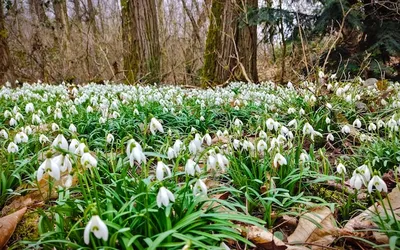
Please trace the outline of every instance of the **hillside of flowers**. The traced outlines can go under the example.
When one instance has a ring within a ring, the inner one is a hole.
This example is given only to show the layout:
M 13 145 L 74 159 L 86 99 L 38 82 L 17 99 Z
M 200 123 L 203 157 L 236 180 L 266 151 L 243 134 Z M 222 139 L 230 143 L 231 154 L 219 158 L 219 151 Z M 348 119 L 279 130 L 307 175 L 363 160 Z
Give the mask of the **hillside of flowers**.
M 400 222 L 398 217 L 400 198 L 398 183 L 400 160 L 400 84 L 383 82 L 371 86 L 361 79 L 343 82 L 337 81 L 333 75 L 323 83 L 304 82 L 282 86 L 269 82 L 258 84 L 233 82 L 226 87 L 207 90 L 164 85 L 130 86 L 110 82 L 104 85 L 89 84 L 78 86 L 65 84 L 53 85 L 39 82 L 16 88 L 2 87 L 0 91 L 0 226 L 0 244 L 11 249 L 396 249 L 400 246 Z

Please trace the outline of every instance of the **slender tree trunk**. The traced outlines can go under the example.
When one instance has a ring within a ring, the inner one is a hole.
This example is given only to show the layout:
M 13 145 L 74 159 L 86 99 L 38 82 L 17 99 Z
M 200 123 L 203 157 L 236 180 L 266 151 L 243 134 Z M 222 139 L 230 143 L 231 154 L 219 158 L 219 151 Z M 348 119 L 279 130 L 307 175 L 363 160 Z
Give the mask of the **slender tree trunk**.
M 93 28 L 93 32 L 95 35 L 95 37 L 98 33 L 98 28 L 96 22 L 96 12 L 94 7 L 93 4 L 92 0 L 87 0 L 88 13 L 89 19 L 89 26 Z
M 279 21 L 279 31 L 281 36 L 282 48 L 282 55 L 281 70 L 280 83 L 283 84 L 285 75 L 285 67 L 286 61 L 285 63 L 286 55 L 286 43 L 284 33 L 284 29 L 283 18 L 282 15 Z M 282 0 L 279 0 L 279 7 L 281 11 L 282 9 Z
M 74 6 L 75 16 L 75 20 L 78 21 L 79 25 L 82 21 L 82 16 L 80 4 L 80 0 L 73 0 Z
M 2 84 L 8 79 L 6 79 L 8 74 L 12 67 L 11 62 L 10 53 L 7 40 L 8 36 L 8 31 L 5 26 L 5 15 L 3 11 L 4 10 L 3 5 L 3 1 L 0 1 L 0 84 Z
M 160 50 L 158 26 L 156 6 L 155 0 L 122 0 L 121 3 L 122 7 L 123 31 L 123 39 L 125 52 L 124 55 L 124 66 L 128 82 L 133 83 L 137 81 L 144 81 L 152 83 L 159 81 L 160 75 Z

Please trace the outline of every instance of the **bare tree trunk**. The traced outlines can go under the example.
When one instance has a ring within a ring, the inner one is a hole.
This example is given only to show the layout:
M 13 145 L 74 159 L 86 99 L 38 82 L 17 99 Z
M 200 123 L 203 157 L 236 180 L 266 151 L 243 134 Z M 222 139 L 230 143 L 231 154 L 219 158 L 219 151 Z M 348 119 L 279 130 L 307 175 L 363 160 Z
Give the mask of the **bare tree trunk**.
M 210 24 L 207 36 L 205 55 L 205 61 L 203 69 L 202 78 L 203 86 L 208 85 L 213 85 L 223 83 L 230 80 L 237 80 L 258 82 L 258 78 L 256 52 L 257 54 L 257 35 L 256 26 L 249 26 L 246 18 L 240 19 L 239 17 L 244 16 L 246 17 L 247 7 L 257 8 L 257 0 L 235 0 L 231 1 L 213 0 L 210 17 Z
M 80 0 L 73 0 L 74 5 L 75 17 L 75 18 L 78 22 L 79 23 L 83 22 L 82 21 L 82 16 L 80 4 Z
M 67 40 L 69 40 L 70 33 L 69 28 L 69 24 L 67 12 L 66 1 L 64 0 L 53 0 L 53 6 L 55 15 L 56 23 L 56 28 L 57 30 L 60 34 L 61 35 L 65 34 Z
M 94 28 L 93 29 L 93 33 L 94 33 L 96 37 L 98 33 L 97 23 L 96 25 L 96 12 L 94 8 L 92 0 L 87 0 L 87 4 L 89 20 L 88 19 L 90 27 Z
M 155 0 L 122 0 L 121 4 L 123 13 L 122 15 L 123 23 L 123 39 L 125 52 L 124 55 L 124 66 L 128 82 L 131 83 L 138 81 L 154 82 L 158 82 L 160 77 L 160 50 L 157 14 Z
M 280 83 L 283 84 L 285 75 L 285 65 L 286 49 L 286 45 L 284 33 L 284 27 L 283 18 L 282 15 L 279 21 L 279 32 L 281 36 L 282 48 L 282 55 L 281 70 Z M 282 9 L 282 0 L 279 0 L 279 7 L 281 11 Z
M 7 38 L 8 38 L 8 32 L 5 26 L 5 16 L 3 10 L 4 10 L 3 5 L 3 1 L 0 1 L 0 84 L 3 84 L 7 79 L 7 74 L 10 73 L 11 67 L 12 69 L 10 54 Z

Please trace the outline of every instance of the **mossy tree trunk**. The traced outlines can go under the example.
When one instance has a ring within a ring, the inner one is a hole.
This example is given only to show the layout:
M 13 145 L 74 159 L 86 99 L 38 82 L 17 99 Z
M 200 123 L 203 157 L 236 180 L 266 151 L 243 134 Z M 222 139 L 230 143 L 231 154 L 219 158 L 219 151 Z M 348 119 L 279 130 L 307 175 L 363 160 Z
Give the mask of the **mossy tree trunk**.
M 5 26 L 5 15 L 3 11 L 4 10 L 3 6 L 3 2 L 4 1 L 0 0 L 0 84 L 2 84 L 8 79 L 6 79 L 12 68 L 9 48 L 7 39 L 8 37 L 8 32 Z
M 150 83 L 159 82 L 160 78 L 160 63 L 161 53 L 159 39 L 157 12 L 155 0 L 121 0 L 122 12 L 122 28 L 124 51 L 124 70 L 128 83 L 143 82 L 148 82 Z
M 210 25 L 208 30 L 204 60 L 204 64 L 202 72 L 202 86 L 211 86 L 223 83 L 230 80 L 251 81 L 258 82 L 257 61 L 257 33 L 256 26 L 251 26 L 248 24 L 246 14 L 249 8 L 257 8 L 258 4 L 257 0 L 213 0 L 210 15 Z

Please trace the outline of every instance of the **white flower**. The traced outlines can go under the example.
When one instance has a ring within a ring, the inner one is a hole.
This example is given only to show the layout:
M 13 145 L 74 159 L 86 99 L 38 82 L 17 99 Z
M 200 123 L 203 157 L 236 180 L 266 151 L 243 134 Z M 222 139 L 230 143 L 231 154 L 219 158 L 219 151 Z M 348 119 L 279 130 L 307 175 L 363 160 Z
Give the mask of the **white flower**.
M 41 119 L 38 115 L 34 114 L 32 116 L 32 124 L 41 124 L 42 123 Z
M 170 202 L 175 202 L 175 199 L 173 193 L 164 187 L 161 187 L 157 195 L 157 206 L 160 208 L 162 205 L 166 207 L 168 206 Z
M 211 136 L 207 133 L 208 134 L 204 135 L 203 140 L 208 146 L 210 146 L 212 142 Z
M 212 169 L 216 170 L 217 160 L 214 156 L 215 155 L 209 155 L 207 159 L 207 171 L 211 169 Z
M 0 136 L 7 140 L 8 138 L 8 132 L 7 134 L 6 130 L 2 129 L 0 132 Z
M 16 126 L 17 125 L 17 121 L 13 118 L 11 118 L 9 122 L 9 125 L 12 126 Z
M 362 124 L 360 120 L 358 119 L 357 119 L 353 122 L 353 126 L 357 128 L 361 128 Z
M 327 141 L 334 141 L 334 136 L 330 133 L 329 133 L 326 138 Z
M 234 124 L 236 127 L 240 127 L 243 126 L 243 123 L 240 119 L 236 118 L 234 122 Z
M 59 134 L 54 140 L 52 144 L 53 147 L 56 147 L 57 146 L 64 150 L 68 150 L 68 142 L 62 134 Z
M 164 163 L 162 161 L 158 161 L 156 169 L 156 178 L 160 181 L 161 181 L 165 178 L 164 175 L 166 172 L 167 174 L 167 178 L 171 177 L 171 171 L 169 167 Z
M 220 153 L 218 153 L 215 157 L 217 161 L 218 165 L 224 173 L 226 166 L 228 166 L 229 162 L 227 158 L 225 157 L 227 156 L 225 156 Z
M 72 139 L 70 143 L 69 148 L 68 150 L 72 153 L 75 153 L 80 143 L 77 139 Z
M 176 140 L 173 146 L 173 149 L 175 153 L 175 157 L 177 157 L 183 148 L 183 146 L 182 148 L 183 143 L 182 141 L 178 139 L 179 140 Z
M 55 132 L 53 131 L 58 131 L 59 130 L 59 126 L 55 123 L 52 123 L 52 131 Z
M 24 143 L 28 142 L 28 136 L 23 132 L 19 132 L 15 135 L 14 140 L 14 142 L 17 144 L 22 143 L 20 142 Z
M 70 132 L 75 133 L 76 133 L 77 129 L 75 125 L 74 124 L 70 124 L 69 128 Z
M 320 78 L 324 78 L 325 76 L 324 72 L 320 71 L 318 73 L 318 77 Z
M 371 193 L 374 186 L 379 192 L 383 191 L 387 193 L 388 191 L 387 185 L 386 184 L 379 176 L 375 175 L 374 175 L 370 181 L 368 185 L 368 192 Z
M 332 105 L 330 103 L 326 103 L 326 107 L 329 109 L 332 109 Z
M 44 173 L 46 172 L 52 177 L 56 180 L 59 180 L 60 178 L 60 169 L 58 165 L 50 158 L 47 158 L 40 166 L 37 173 L 37 180 L 40 181 L 43 177 Z
M 169 147 L 167 153 L 168 159 L 170 159 L 170 160 L 174 158 L 175 156 L 175 152 L 173 148 L 171 147 Z
M 367 165 L 364 164 L 364 165 L 358 167 L 355 171 L 363 176 L 366 182 L 370 180 L 371 178 L 371 174 L 369 169 Z
M 350 185 L 352 188 L 356 188 L 357 190 L 361 189 L 361 188 L 364 183 L 364 185 L 366 184 L 365 181 L 364 177 L 360 174 L 356 172 L 358 171 L 355 171 L 354 170 L 353 175 L 350 180 Z
M 73 176 L 72 175 L 68 175 L 64 178 L 63 179 L 63 186 L 68 189 L 69 188 L 72 186 L 73 178 Z
M 19 150 L 17 145 L 13 142 L 10 142 L 7 148 L 8 153 L 15 153 L 19 151 L 17 150 Z
M 310 157 L 308 154 L 303 152 L 304 153 L 301 153 L 299 158 L 300 162 L 300 163 L 304 163 L 308 161 L 309 161 Z
M 159 121 L 155 118 L 154 117 L 151 119 L 150 126 L 150 130 L 153 135 L 155 135 L 156 131 L 158 131 L 162 133 L 164 133 L 163 127 Z
M 109 133 L 106 138 L 106 142 L 109 144 L 113 143 L 114 141 L 114 136 L 113 135 Z
M 307 122 L 303 127 L 303 133 L 304 135 L 308 135 L 308 134 L 312 135 L 314 134 L 314 130 L 312 126 Z
M 277 168 L 282 165 L 286 165 L 287 163 L 287 161 L 284 156 L 279 153 L 277 153 L 274 158 L 274 160 L 273 164 L 275 168 Z
M 108 233 L 109 235 L 108 229 L 106 225 L 101 219 L 98 215 L 93 215 L 92 217 L 86 226 L 84 232 L 84 243 L 88 245 L 90 241 L 90 231 L 91 233 L 92 231 L 96 238 L 105 240 L 106 242 L 108 239 Z
M 193 188 L 193 195 L 196 196 L 207 196 L 207 187 L 205 183 L 200 179 L 198 179 L 195 184 Z
M 257 149 L 259 153 L 261 153 L 265 151 L 267 147 L 267 145 L 265 141 L 264 140 L 260 140 L 257 144 Z
M 141 147 L 135 146 L 132 151 L 129 157 L 130 164 L 133 168 L 134 162 L 135 161 L 136 161 L 139 163 L 137 164 L 146 163 L 146 158 L 143 152 Z
M 266 139 L 268 137 L 265 131 L 261 130 L 259 133 L 259 137 L 262 139 Z
M 275 121 L 271 118 L 267 119 L 266 123 L 267 129 L 271 131 L 272 130 L 274 129 L 274 125 Z
M 64 172 L 68 170 L 68 172 L 71 172 L 72 170 L 72 164 L 69 155 L 59 155 L 51 159 L 57 164 L 55 165 L 59 166 L 61 172 Z
M 342 133 L 346 134 L 350 133 L 350 127 L 348 125 L 344 125 L 341 130 Z
M 296 119 L 291 120 L 288 124 L 289 127 L 295 127 L 293 128 L 297 129 L 297 126 L 298 124 Z
M 90 168 L 95 167 L 93 168 L 97 167 L 97 162 L 96 158 L 95 158 L 88 152 L 85 153 L 84 152 L 81 158 L 81 162 L 82 166 L 84 166 L 86 168 Z
M 378 128 L 385 127 L 385 125 L 386 125 L 384 121 L 380 120 L 377 122 Z
M 330 124 L 331 122 L 330 118 L 328 117 L 327 116 L 325 120 L 326 124 Z
M 377 127 L 374 123 L 370 123 L 368 127 L 368 130 L 370 131 L 374 131 L 378 128 Z
M 186 162 L 185 166 L 185 170 L 186 174 L 194 176 L 196 172 L 200 173 L 201 171 L 201 170 L 198 164 L 191 159 L 190 159 Z
M 25 108 L 25 112 L 28 113 L 35 111 L 34 110 L 34 105 L 31 103 L 27 103 L 29 104 L 26 104 Z
M 337 173 L 342 174 L 346 174 L 346 167 L 341 163 L 339 163 L 336 168 Z
M 233 144 L 234 149 L 237 150 L 239 149 L 240 145 L 240 141 L 236 139 L 234 139 Z

